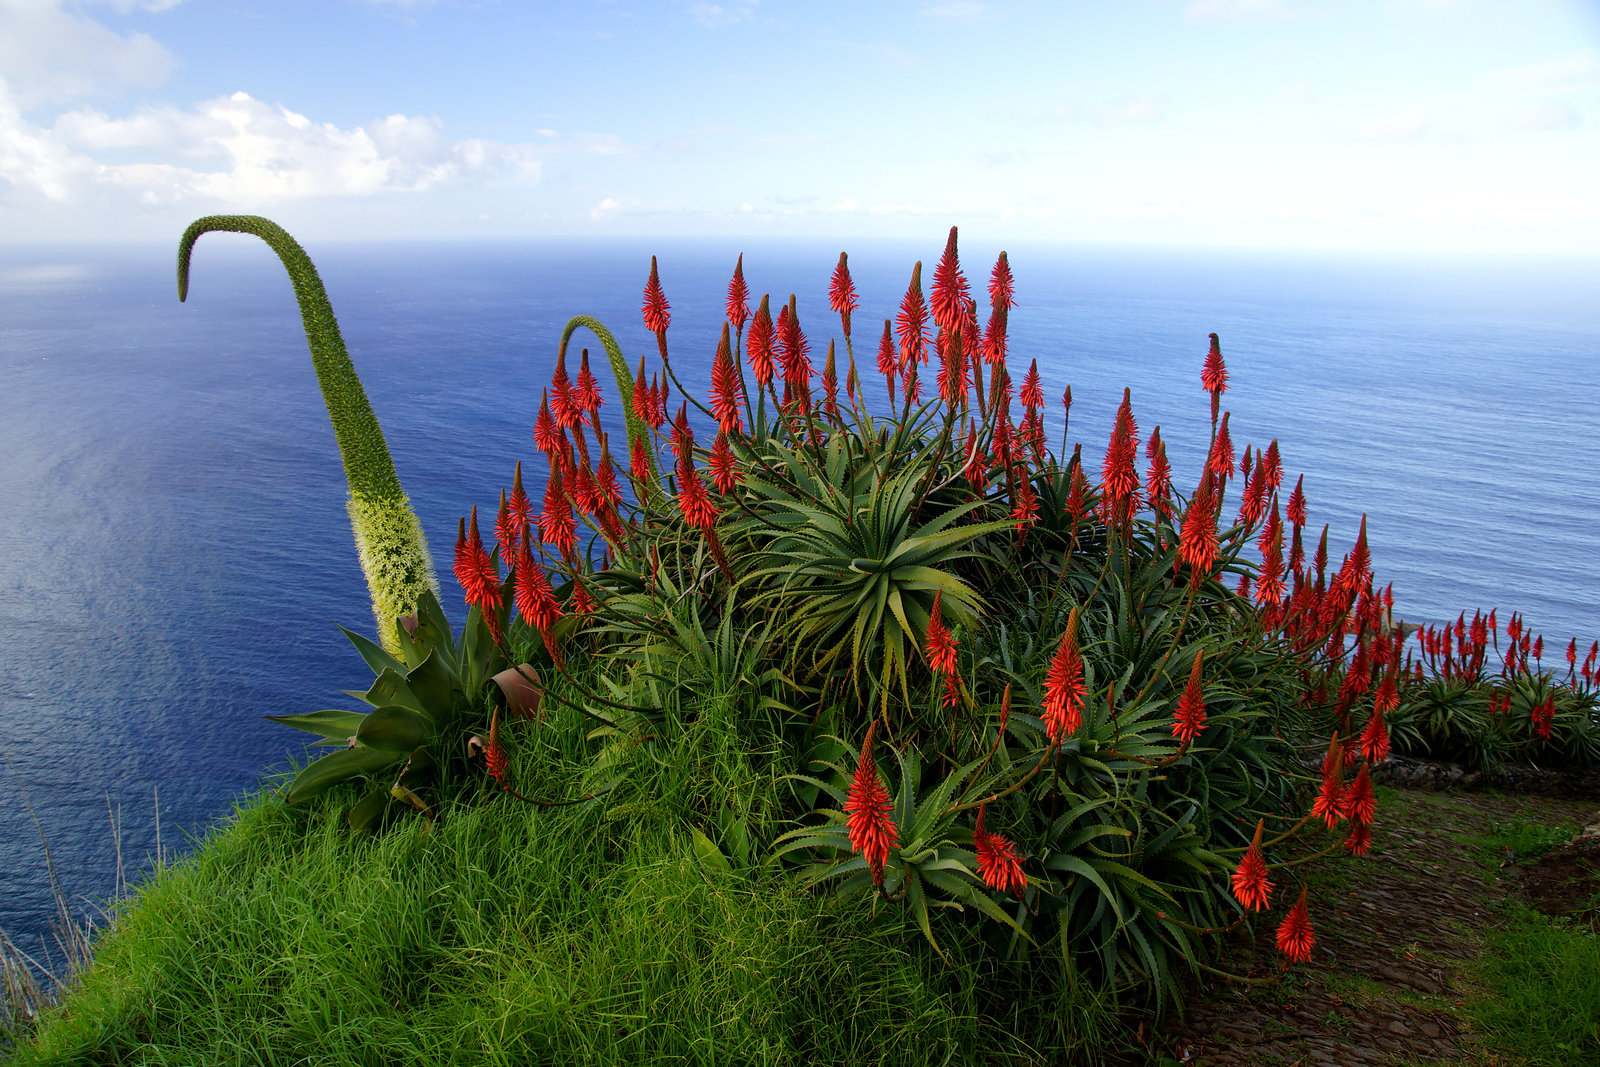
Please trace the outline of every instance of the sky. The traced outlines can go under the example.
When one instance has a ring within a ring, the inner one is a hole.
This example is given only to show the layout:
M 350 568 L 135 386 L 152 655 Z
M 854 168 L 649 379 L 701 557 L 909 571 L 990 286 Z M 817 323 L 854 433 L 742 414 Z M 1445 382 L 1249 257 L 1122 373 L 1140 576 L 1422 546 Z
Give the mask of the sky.
M 191 218 L 210 213 L 265 213 L 307 240 L 615 235 L 802 236 L 938 239 L 951 224 L 973 239 L 1512 255 L 1600 256 L 1600 0 L 579 0 L 0 0 L 0 243 L 171 240 Z

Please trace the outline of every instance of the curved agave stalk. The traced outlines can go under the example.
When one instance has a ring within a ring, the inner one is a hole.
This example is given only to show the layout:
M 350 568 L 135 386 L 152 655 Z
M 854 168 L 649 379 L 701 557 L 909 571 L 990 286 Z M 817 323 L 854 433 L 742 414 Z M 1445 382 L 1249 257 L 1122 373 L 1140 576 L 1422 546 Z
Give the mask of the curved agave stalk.
M 651 476 L 644 490 L 659 504 L 664 497 L 659 487 L 660 475 L 651 430 L 636 414 L 632 405 L 634 378 L 619 344 L 609 330 L 596 318 L 586 315 L 579 315 L 571 318 L 564 328 L 560 339 L 559 353 L 564 356 L 573 333 L 581 328 L 590 330 L 602 342 L 620 394 L 620 403 L 625 420 L 629 449 L 642 446 L 648 459 Z
M 437 597 L 438 585 L 421 526 L 400 485 L 383 433 L 344 345 L 333 310 L 311 259 L 284 229 L 262 216 L 204 216 L 190 224 L 180 239 L 177 267 L 179 301 L 186 301 L 192 248 L 202 234 L 213 231 L 247 233 L 261 238 L 280 257 L 291 280 L 303 320 L 309 350 L 340 450 L 350 495 L 347 504 L 359 559 L 369 587 L 378 634 L 385 649 L 397 657 L 401 650 L 396 631 L 397 619 L 413 612 L 423 591 L 432 591 Z

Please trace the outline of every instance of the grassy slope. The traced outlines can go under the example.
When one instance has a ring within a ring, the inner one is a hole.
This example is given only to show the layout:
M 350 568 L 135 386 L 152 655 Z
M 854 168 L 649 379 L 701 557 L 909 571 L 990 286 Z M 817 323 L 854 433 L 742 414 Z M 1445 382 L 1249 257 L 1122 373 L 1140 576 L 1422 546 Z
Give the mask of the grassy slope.
M 944 965 L 896 914 L 799 891 L 786 873 L 760 869 L 729 873 L 698 862 L 681 809 L 641 802 L 543 808 L 498 796 L 467 803 L 431 825 L 410 817 L 379 838 L 352 842 L 342 825 L 341 796 L 292 808 L 270 793 L 242 807 L 231 825 L 174 868 L 160 871 L 127 907 L 72 995 L 18 1052 L 17 1063 L 332 1064 L 768 1062 L 1055 1062 L 1090 1038 L 1106 1018 L 1090 998 L 1068 999 L 1048 976 L 1023 989 L 975 943 L 949 938 L 956 965 Z M 558 721 L 517 733 L 515 780 L 534 795 L 573 795 L 579 763 L 561 739 L 581 738 L 580 722 Z M 671 794 L 671 783 L 654 783 L 655 796 Z

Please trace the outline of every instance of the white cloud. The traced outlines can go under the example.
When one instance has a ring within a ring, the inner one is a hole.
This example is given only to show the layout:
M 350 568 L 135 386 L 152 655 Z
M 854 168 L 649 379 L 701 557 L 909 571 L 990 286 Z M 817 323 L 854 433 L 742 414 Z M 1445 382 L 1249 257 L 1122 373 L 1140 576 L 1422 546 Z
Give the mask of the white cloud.
M 752 21 L 755 17 L 755 0 L 738 0 L 724 4 L 696 0 L 688 4 L 688 11 L 695 22 L 708 27 L 718 27 Z
M 1513 117 L 1510 122 L 1511 129 L 1520 130 L 1553 130 L 1577 128 L 1582 125 L 1582 118 L 1577 109 L 1568 102 L 1557 100 L 1545 100 L 1531 105 Z
M 598 222 L 614 218 L 621 213 L 621 204 L 615 198 L 606 197 L 588 212 L 590 219 Z
M 61 0 L 0 0 L 0 76 L 6 79 L 21 102 L 60 101 L 133 86 L 160 85 L 174 66 L 173 56 L 155 40 L 144 33 L 119 34 L 78 11 L 64 9 Z M 178 0 L 117 0 L 110 5 L 122 12 L 139 7 L 154 11 L 172 7 Z
M 61 115 L 49 131 L 28 125 L 14 106 L 0 94 L 0 175 L 13 191 L 59 201 L 94 197 L 118 189 L 145 204 L 213 202 L 239 209 L 285 200 L 414 192 L 472 181 L 500 178 L 533 185 L 539 178 L 540 164 L 531 147 L 474 139 L 448 140 L 438 118 L 392 115 L 349 130 L 256 100 L 245 92 L 204 102 L 186 113 L 173 108 L 148 109 L 126 118 L 113 118 L 86 108 Z M 130 162 L 103 163 L 94 157 L 109 151 L 147 158 Z
M 1380 117 L 1369 122 L 1357 131 L 1356 136 L 1362 140 L 1384 142 L 1403 142 L 1421 140 L 1432 130 L 1433 124 L 1429 117 L 1419 110 L 1409 110 L 1405 112 Z

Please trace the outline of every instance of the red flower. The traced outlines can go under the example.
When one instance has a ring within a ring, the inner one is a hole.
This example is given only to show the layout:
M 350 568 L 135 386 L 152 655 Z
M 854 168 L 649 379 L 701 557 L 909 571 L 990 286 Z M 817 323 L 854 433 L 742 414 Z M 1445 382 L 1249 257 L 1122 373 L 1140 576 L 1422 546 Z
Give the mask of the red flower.
M 957 252 L 957 227 L 951 226 L 946 247 L 935 269 L 932 293 L 932 317 L 936 326 L 949 333 L 959 334 L 966 309 L 969 292 L 968 282 L 959 266 Z
M 664 361 L 667 357 L 665 333 L 670 323 L 670 306 L 665 297 L 659 280 L 656 257 L 652 256 L 650 273 L 643 295 L 642 314 L 646 328 L 656 334 L 661 355 Z
M 1110 520 L 1123 524 L 1139 506 L 1139 481 L 1135 464 L 1138 446 L 1136 424 L 1131 412 L 1131 390 L 1125 388 L 1123 401 L 1118 409 L 1110 441 L 1103 461 L 1101 510 Z
M 896 319 L 896 326 L 899 342 L 899 369 L 902 374 L 909 374 L 913 363 L 926 363 L 928 356 L 926 350 L 927 312 L 921 288 L 921 261 L 915 264 L 910 282 Z
M 1306 905 L 1307 889 L 1302 887 L 1302 893 L 1277 930 L 1276 937 L 1277 947 L 1291 963 L 1309 963 L 1314 945 L 1314 932 L 1310 922 Z
M 1035 408 L 1042 406 L 1043 398 L 1036 358 L 1031 363 L 1023 382 L 1019 394 L 1019 399 L 1026 407 Z
M 1088 510 L 1090 489 L 1080 461 L 1071 464 L 1072 472 L 1066 508 L 1075 526 L 1081 525 Z
M 1262 461 L 1265 471 L 1265 485 L 1267 493 L 1275 491 L 1280 487 L 1282 475 L 1282 467 L 1277 438 L 1270 442 Z
M 711 378 L 712 391 L 711 402 L 712 410 L 723 432 L 738 432 L 743 428 L 738 408 L 739 392 L 738 374 L 732 360 L 729 331 L 725 323 L 714 359 Z
M 499 737 L 498 707 L 492 713 L 488 742 L 485 748 L 485 764 L 488 775 L 498 781 L 503 780 L 507 766 L 507 757 Z
M 837 422 L 839 415 L 837 400 L 838 388 L 838 381 L 835 356 L 835 343 L 830 339 L 827 353 L 821 378 L 825 397 L 824 408 L 828 418 Z
M 884 323 L 884 328 L 877 354 L 877 369 L 885 376 L 888 383 L 890 398 L 893 398 L 895 380 L 898 370 L 891 331 L 891 323 L 887 318 Z
M 583 349 L 581 353 L 581 364 L 573 394 L 573 401 L 578 408 L 592 416 L 596 416 L 599 408 L 604 401 L 590 367 L 588 349 Z
M 521 460 L 516 463 L 514 474 L 513 487 L 508 503 L 513 529 L 520 532 L 532 521 L 533 515 L 530 501 L 524 489 L 521 470 Z
M 547 484 L 543 507 L 539 522 L 541 540 L 556 546 L 563 556 L 570 556 L 576 541 L 576 523 L 572 510 L 571 502 L 564 489 L 559 466 L 553 466 Z
M 728 287 L 727 300 L 727 319 L 736 331 L 742 330 L 749 317 L 748 300 L 748 291 L 742 269 L 742 252 L 738 258 L 735 269 Z
M 515 602 L 518 611 L 531 626 L 545 635 L 561 615 L 559 605 L 555 599 L 544 570 L 533 560 L 526 534 L 520 542 L 516 559 Z
M 497 546 L 502 560 L 510 560 L 517 536 L 517 532 L 512 519 L 506 492 L 502 488 L 495 526 Z
M 1268 877 L 1268 870 L 1261 848 L 1264 820 L 1258 820 L 1258 825 L 1250 845 L 1232 876 L 1232 887 L 1234 895 L 1243 907 L 1258 911 L 1268 907 L 1273 886 Z
M 1043 716 L 1050 744 L 1057 744 L 1080 727 L 1082 722 L 1082 710 L 1085 694 L 1084 667 L 1078 647 L 1077 628 L 1078 621 L 1077 608 L 1073 608 L 1068 623 L 1046 677 L 1046 694 L 1043 707 Z
M 1210 347 L 1204 363 L 1201 378 L 1203 388 L 1212 396 L 1212 421 L 1216 421 L 1220 397 L 1227 387 L 1227 374 L 1220 348 L 1219 339 L 1216 333 L 1209 334 Z
M 1287 504 L 1286 517 L 1296 528 L 1303 527 L 1306 522 L 1306 503 L 1303 491 L 1303 473 L 1299 478 Z
M 635 439 L 630 450 L 630 474 L 634 481 L 642 484 L 650 479 L 650 459 L 645 439 L 641 436 Z
M 1367 763 L 1363 763 L 1355 779 L 1346 791 L 1343 807 L 1350 821 L 1363 825 L 1371 825 L 1375 814 L 1376 800 L 1370 777 Z
M 1371 841 L 1371 831 L 1370 826 L 1352 821 L 1349 833 L 1342 845 L 1355 856 L 1365 856 L 1370 847 Z
M 1010 516 L 1015 520 L 1015 527 L 1019 533 L 1024 532 L 1037 518 L 1038 507 L 1036 494 L 1028 478 L 1024 477 L 1018 480 L 1015 496 L 1014 506 Z
M 1021 858 L 1012 842 L 1000 835 L 987 831 L 984 827 L 986 806 L 981 804 L 973 836 L 977 862 L 981 879 L 990 888 L 1019 897 L 1024 894 L 1027 880 L 1021 865 Z
M 782 376 L 786 385 L 797 387 L 809 382 L 812 372 L 809 356 L 809 345 L 799 325 L 795 296 L 791 295 L 788 305 L 780 311 L 776 332 L 776 345 L 782 365 Z
M 714 483 L 719 493 L 726 497 L 743 481 L 725 433 L 719 433 L 710 454 L 710 467 Z
M 883 868 L 891 848 L 897 844 L 897 830 L 891 818 L 892 802 L 877 773 L 872 750 L 877 724 L 875 719 L 867 731 L 854 777 L 843 809 L 847 815 L 848 836 L 852 849 L 863 856 L 867 862 L 875 884 L 881 887 L 883 883 Z
M 1263 551 L 1263 560 L 1256 585 L 1256 599 L 1258 603 L 1276 605 L 1282 602 L 1284 587 L 1282 524 L 1277 505 L 1274 499 L 1273 510 L 1263 535 L 1266 545 Z
M 997 258 L 988 286 L 992 307 L 1007 309 L 1014 306 L 1013 279 L 1006 252 L 1002 251 Z
M 1197 651 L 1185 688 L 1174 713 L 1173 736 L 1183 743 L 1189 743 L 1203 731 L 1207 719 L 1202 687 L 1202 667 L 1203 653 Z
M 762 389 L 770 386 L 774 375 L 774 333 L 768 295 L 764 295 L 751 324 L 746 341 L 747 353 L 753 373 Z
M 622 496 L 609 451 L 608 437 L 601 437 L 601 456 L 594 479 L 594 495 L 598 511 L 614 509 L 622 503 Z
M 574 401 L 570 379 L 565 366 L 565 352 L 560 352 L 558 357 L 550 388 L 550 406 L 556 424 L 564 430 L 573 428 L 581 422 L 581 413 Z
M 1190 569 L 1192 583 L 1197 582 L 1210 573 L 1219 552 L 1216 508 L 1212 476 L 1209 472 L 1202 474 L 1201 482 L 1184 513 L 1180 534 L 1179 557 Z
M 1234 451 L 1228 428 L 1230 412 L 1223 412 L 1221 421 L 1213 440 L 1207 463 L 1207 469 L 1220 479 L 1233 476 L 1234 470 Z
M 551 414 L 549 403 L 549 390 L 545 389 L 543 394 L 541 406 L 534 425 L 533 434 L 534 443 L 548 458 L 559 452 L 565 437 Z
M 1170 519 L 1173 513 L 1170 499 L 1171 491 L 1171 471 L 1166 456 L 1158 425 L 1153 430 L 1145 449 L 1146 458 L 1151 461 L 1145 478 L 1151 507 L 1162 519 Z
M 1323 781 L 1318 795 L 1313 804 L 1311 814 L 1323 820 L 1324 824 L 1331 829 L 1345 817 L 1345 787 L 1343 779 L 1343 756 L 1337 733 L 1335 733 L 1323 762 Z
M 848 269 L 846 253 L 842 252 L 830 282 L 829 293 L 830 308 L 841 316 L 842 329 L 847 339 L 851 334 L 851 314 L 859 306 L 856 291 Z
M 935 598 L 926 632 L 925 648 L 930 669 L 938 673 L 953 674 L 957 669 L 957 657 L 956 648 L 958 643 L 950 634 L 942 619 L 941 606 L 942 592 L 937 592 Z
M 941 705 L 947 709 L 954 708 L 960 703 L 961 689 L 961 682 L 959 673 L 953 672 L 944 676 L 944 684 Z

